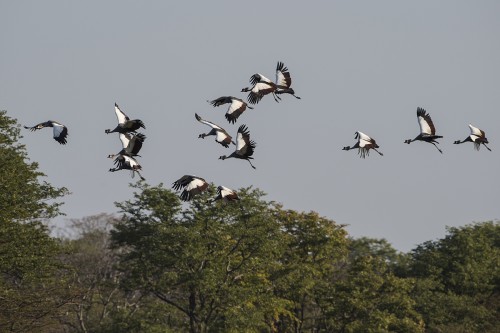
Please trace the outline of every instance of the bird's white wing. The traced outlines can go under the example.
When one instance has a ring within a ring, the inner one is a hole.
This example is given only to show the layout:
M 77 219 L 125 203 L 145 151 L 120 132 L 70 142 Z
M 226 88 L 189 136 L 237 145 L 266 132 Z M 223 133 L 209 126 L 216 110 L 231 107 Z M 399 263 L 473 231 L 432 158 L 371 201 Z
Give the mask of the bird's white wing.
M 59 137 L 64 130 L 65 128 L 65 126 L 61 124 L 54 122 L 53 123 L 53 137 L 55 138 Z
M 244 141 L 243 134 L 239 132 L 237 133 L 236 144 L 236 150 L 239 150 L 243 148 L 246 144 L 245 139 Z
M 125 163 L 129 164 L 133 169 L 135 166 L 139 166 L 139 163 L 133 158 L 129 156 L 125 155 L 120 155 L 124 158 L 125 162 Z
M 426 120 L 422 116 L 418 116 L 418 121 L 420 128 L 420 132 L 423 134 L 431 135 L 432 133 L 431 127 L 429 125 Z
M 287 86 L 286 78 L 280 70 L 277 70 L 276 73 L 276 85 L 281 86 Z
M 234 193 L 235 192 L 230 189 L 224 186 L 219 186 L 220 188 L 220 193 L 222 197 L 226 197 L 226 196 Z
M 371 138 L 367 135 L 359 131 L 358 130 L 359 139 L 362 140 L 370 142 L 371 140 Z
M 131 139 L 131 137 L 127 132 L 126 134 L 120 133 L 119 136 L 120 140 L 122 144 L 122 146 L 125 150 L 127 148 Z
M 227 136 L 223 131 L 217 131 L 216 137 L 216 141 L 218 142 L 222 142 Z
M 122 112 L 117 104 L 115 102 L 115 113 L 117 117 L 118 123 L 121 124 L 125 123 L 129 118 L 126 114 Z
M 232 113 L 240 108 L 244 105 L 244 102 L 240 100 L 234 99 L 233 98 L 232 102 L 229 107 L 227 113 L 232 114 Z
M 204 185 L 204 181 L 198 178 L 194 178 L 186 187 L 185 189 L 186 191 L 190 191 L 196 188 L 200 187 Z
M 251 91 L 254 93 L 258 94 L 265 90 L 269 89 L 271 86 L 269 83 L 265 82 L 260 82 L 256 84 L 255 84 Z
M 271 80 L 261 74 L 257 74 L 260 75 L 260 82 L 274 83 L 271 81 Z
M 474 135 L 480 137 L 484 134 L 483 133 L 479 128 L 472 126 L 474 125 L 469 124 L 470 129 L 471 133 L 471 135 Z
M 212 128 L 213 128 L 220 130 L 224 130 L 221 127 L 209 121 L 203 119 L 196 114 L 195 113 L 196 118 L 199 122 L 209 126 Z

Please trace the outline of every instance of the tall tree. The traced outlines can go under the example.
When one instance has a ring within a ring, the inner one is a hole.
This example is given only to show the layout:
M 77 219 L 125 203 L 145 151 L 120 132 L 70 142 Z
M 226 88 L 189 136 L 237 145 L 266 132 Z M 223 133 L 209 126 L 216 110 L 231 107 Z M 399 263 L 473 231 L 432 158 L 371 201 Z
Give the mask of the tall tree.
M 273 275 L 276 294 L 290 301 L 290 312 L 294 315 L 286 317 L 281 317 L 276 323 L 276 329 L 282 332 L 295 331 L 293 332 L 311 331 L 318 327 L 321 320 L 322 315 L 316 301 L 316 295 L 330 280 L 339 261 L 347 255 L 347 233 L 344 228 L 333 221 L 320 216 L 315 212 L 301 213 L 291 210 L 285 210 L 276 208 L 276 215 L 283 233 L 283 246 L 287 249 L 279 260 L 281 264 Z
M 416 278 L 417 283 L 414 292 L 414 297 L 417 303 L 417 309 L 423 316 L 429 332 L 500 332 L 500 325 L 498 319 L 500 315 L 500 243 L 500 222 L 485 222 L 465 226 L 460 228 L 448 228 L 448 234 L 445 238 L 435 241 L 428 241 L 417 247 L 412 253 L 412 259 L 408 276 Z
M 20 127 L 15 119 L 10 118 L 5 111 L 0 111 L 0 160 L 2 164 L 0 173 L 0 331 L 11 332 L 31 331 L 55 323 L 52 319 L 71 296 L 64 288 L 67 275 L 59 260 L 60 248 L 58 241 L 50 237 L 46 227 L 40 222 L 44 219 L 51 218 L 60 214 L 59 207 L 61 203 L 54 201 L 67 193 L 67 189 L 54 187 L 47 182 L 41 180 L 45 175 L 38 170 L 37 163 L 29 162 L 25 146 L 19 143 Z
M 125 215 L 112 234 L 115 246 L 121 246 L 128 250 L 121 258 L 121 268 L 127 274 L 126 287 L 151 293 L 170 307 L 172 316 L 185 319 L 189 332 L 262 330 L 269 326 L 269 317 L 277 317 L 285 310 L 284 301 L 273 295 L 270 274 L 283 250 L 280 244 L 280 228 L 273 214 L 273 204 L 262 200 L 263 192 L 249 188 L 239 190 L 240 201 L 232 203 L 212 202 L 213 190 L 196 197 L 184 208 L 177 196 L 161 185 L 153 187 L 141 183 L 134 185 L 140 192 L 135 194 L 133 200 L 117 204 Z
M 317 294 L 317 301 L 323 313 L 321 329 L 328 332 L 346 333 L 351 332 L 412 332 L 419 333 L 424 331 L 423 322 L 415 307 L 415 302 L 411 297 L 411 293 L 414 283 L 412 279 L 400 278 L 393 273 L 392 265 L 399 260 L 397 253 L 385 240 L 365 238 L 349 239 L 348 254 L 342 261 L 338 262 L 335 270 L 328 282 L 322 285 L 321 292 Z

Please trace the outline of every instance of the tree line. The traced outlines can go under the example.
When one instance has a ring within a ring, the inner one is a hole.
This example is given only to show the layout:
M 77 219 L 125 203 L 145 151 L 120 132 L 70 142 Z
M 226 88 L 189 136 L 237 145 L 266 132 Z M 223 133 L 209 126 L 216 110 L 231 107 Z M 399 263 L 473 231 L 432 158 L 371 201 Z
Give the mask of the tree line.
M 314 212 L 297 212 L 265 199 L 265 193 L 253 187 L 238 189 L 240 201 L 234 204 L 210 203 L 214 188 L 187 204 L 181 202 L 176 194 L 161 184 L 155 186 L 142 182 L 131 184 L 135 192 L 129 200 L 117 203 L 120 215 L 101 214 L 71 221 L 77 237 L 61 238 L 51 237 L 46 222 L 61 214 L 60 207 L 67 189 L 53 187 L 38 169 L 38 165 L 27 158 L 26 147 L 19 143 L 20 125 L 1 110 L 0 115 L 0 290 L 0 332 L 320 332 L 499 332 L 500 224 L 496 221 L 476 223 L 457 228 L 448 228 L 444 238 L 423 243 L 407 253 L 399 253 L 385 239 L 351 238 L 343 226 Z

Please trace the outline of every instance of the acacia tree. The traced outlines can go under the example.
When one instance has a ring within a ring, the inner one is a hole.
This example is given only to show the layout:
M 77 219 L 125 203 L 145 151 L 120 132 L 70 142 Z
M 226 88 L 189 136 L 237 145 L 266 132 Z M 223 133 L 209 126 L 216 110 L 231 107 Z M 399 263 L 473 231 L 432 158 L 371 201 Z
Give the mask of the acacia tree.
M 239 190 L 240 201 L 235 203 L 209 202 L 212 193 L 208 192 L 198 196 L 187 205 L 183 207 L 177 196 L 161 185 L 153 187 L 141 183 L 134 185 L 141 193 L 135 193 L 133 200 L 116 204 L 125 215 L 112 234 L 114 245 L 126 249 L 121 258 L 121 268 L 126 275 L 125 287 L 151 293 L 170 307 L 170 315 L 184 322 L 185 328 L 192 332 L 201 332 L 235 330 L 264 330 L 272 324 L 269 317 L 276 318 L 286 311 L 286 302 L 273 294 L 270 274 L 282 252 L 280 228 L 273 214 L 274 204 L 262 200 L 263 192 L 249 188 Z
M 58 258 L 60 251 L 59 243 L 49 236 L 47 229 L 40 221 L 60 215 L 59 207 L 61 203 L 54 201 L 67 193 L 67 188 L 55 188 L 47 182 L 41 180 L 45 175 L 39 171 L 37 163 L 29 162 L 25 146 L 19 143 L 20 127 L 15 119 L 10 118 L 5 111 L 0 111 L 0 160 L 2 164 L 0 171 L 0 328 L 2 332 L 16 332 L 29 331 L 55 323 L 52 319 L 71 296 L 64 288 L 67 275 Z

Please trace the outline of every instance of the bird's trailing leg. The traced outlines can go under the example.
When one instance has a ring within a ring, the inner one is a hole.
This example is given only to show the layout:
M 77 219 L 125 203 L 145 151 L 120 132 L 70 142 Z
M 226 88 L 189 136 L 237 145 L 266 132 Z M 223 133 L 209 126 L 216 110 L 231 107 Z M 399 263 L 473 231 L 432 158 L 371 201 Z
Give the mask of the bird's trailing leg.
M 140 173 L 138 170 L 132 170 L 132 178 L 134 178 L 135 174 L 136 173 L 137 173 L 142 181 L 145 181 L 145 179 Z
M 272 94 L 276 102 L 280 102 L 278 101 L 282 99 L 277 95 L 277 94 L 273 92 Z
M 257 169 L 256 168 L 251 162 L 248 158 L 247 160 L 250 164 L 253 169 Z
M 429 142 L 434 145 L 441 154 L 443 154 L 442 150 L 433 142 Z
M 490 151 L 492 150 L 487 146 L 486 145 L 484 142 L 482 144 Z
M 377 149 L 373 148 L 372 149 L 377 152 L 380 156 L 383 156 L 383 153 L 379 152 Z

